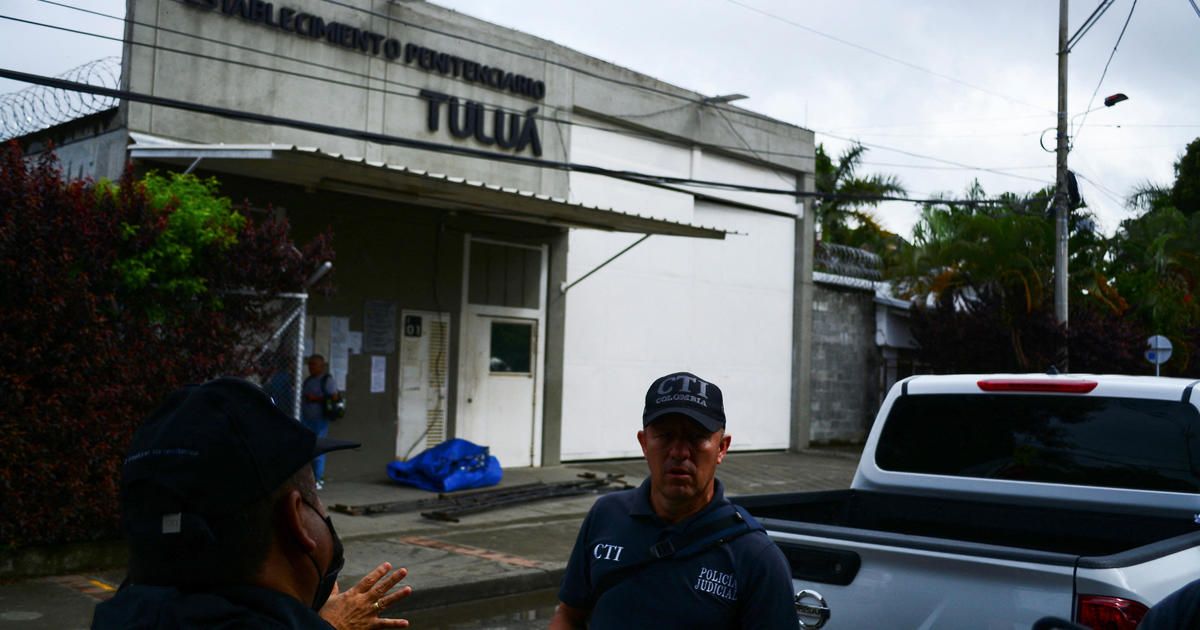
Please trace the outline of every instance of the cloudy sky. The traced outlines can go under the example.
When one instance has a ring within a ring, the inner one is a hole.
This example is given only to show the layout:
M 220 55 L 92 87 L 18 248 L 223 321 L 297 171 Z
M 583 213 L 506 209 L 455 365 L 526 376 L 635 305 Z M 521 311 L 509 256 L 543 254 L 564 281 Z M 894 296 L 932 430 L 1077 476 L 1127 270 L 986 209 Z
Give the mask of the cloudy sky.
M 1053 150 L 1057 85 L 1058 3 L 1051 0 L 970 1 L 952 0 L 842 0 L 837 3 L 789 0 L 608 0 L 601 2 L 550 0 L 441 0 L 437 3 L 501 25 L 512 27 L 705 94 L 741 93 L 750 96 L 737 105 L 813 130 L 828 152 L 836 156 L 854 138 L 868 146 L 864 171 L 896 174 L 915 198 L 941 193 L 958 196 L 977 178 L 989 194 L 1033 191 L 1054 182 L 1054 155 L 1039 147 L 1041 135 Z M 1068 108 L 1076 127 L 1070 161 L 1086 201 L 1097 212 L 1100 228 L 1110 234 L 1129 213 L 1123 200 L 1135 186 L 1145 182 L 1168 184 L 1173 180 L 1172 166 L 1189 142 L 1200 136 L 1200 11 L 1188 0 L 1116 0 L 1069 54 Z M 97 57 L 121 54 L 118 42 L 0 19 L 0 67 L 54 76 Z M 35 0 L 0 0 L 0 14 L 120 38 L 121 23 Z M 907 236 L 918 211 L 914 204 L 888 203 L 877 212 L 885 226 Z M 1074 34 L 1098 5 L 1099 0 L 1071 0 L 1068 32 Z M 61 0 L 65 3 L 115 15 L 124 14 L 122 0 Z M 1107 110 L 1102 98 L 1120 91 L 1130 99 Z M 0 80 L 0 94 L 21 89 L 24 85 Z

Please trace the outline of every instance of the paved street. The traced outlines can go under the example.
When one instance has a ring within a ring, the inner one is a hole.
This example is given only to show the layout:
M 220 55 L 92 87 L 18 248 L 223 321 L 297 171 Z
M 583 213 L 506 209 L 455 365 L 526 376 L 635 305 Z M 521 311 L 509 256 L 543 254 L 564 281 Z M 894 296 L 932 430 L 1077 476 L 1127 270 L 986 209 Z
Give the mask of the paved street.
M 554 594 L 581 521 L 597 495 L 585 495 L 518 505 L 464 516 L 457 523 L 431 520 L 415 512 L 354 516 L 334 511 L 331 518 L 346 543 L 347 564 L 339 584 L 346 589 L 385 559 L 411 572 L 404 583 L 414 587 L 414 594 L 390 613 L 413 621 L 415 627 L 445 630 L 521 629 L 543 628 L 554 604 Z M 124 576 L 120 568 L 96 571 L 75 571 L 66 575 L 17 580 L 0 585 L 0 630 L 74 630 L 88 627 L 95 604 L 111 595 Z M 856 451 L 828 449 L 796 454 L 773 452 L 730 455 L 717 471 L 730 494 L 838 489 L 848 487 L 857 463 Z M 630 484 L 638 484 L 645 475 L 645 463 L 637 460 L 507 470 L 499 488 L 531 483 L 575 480 L 580 473 L 624 474 Z M 381 480 L 330 482 L 320 494 L 326 506 L 429 499 L 433 494 Z

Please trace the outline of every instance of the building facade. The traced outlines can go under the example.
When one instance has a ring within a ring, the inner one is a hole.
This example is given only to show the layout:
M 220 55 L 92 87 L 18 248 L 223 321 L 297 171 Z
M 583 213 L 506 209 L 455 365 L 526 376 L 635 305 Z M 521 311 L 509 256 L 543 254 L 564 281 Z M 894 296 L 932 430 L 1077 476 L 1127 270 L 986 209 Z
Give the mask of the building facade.
M 662 373 L 688 369 L 722 385 L 735 450 L 778 449 L 808 445 L 812 227 L 801 193 L 812 189 L 813 133 L 539 39 L 428 3 L 390 0 L 129 0 L 122 77 L 130 96 L 99 136 L 104 146 L 61 148 L 103 172 L 121 151 L 141 169 L 174 169 L 220 178 L 223 194 L 289 220 L 298 241 L 330 229 L 334 234 L 336 296 L 308 299 L 308 348 L 326 355 L 352 406 L 330 435 L 364 443 L 360 456 L 330 462 L 330 476 L 380 474 L 386 464 L 454 436 L 488 446 L 506 467 L 641 455 L 635 439 L 646 385 Z

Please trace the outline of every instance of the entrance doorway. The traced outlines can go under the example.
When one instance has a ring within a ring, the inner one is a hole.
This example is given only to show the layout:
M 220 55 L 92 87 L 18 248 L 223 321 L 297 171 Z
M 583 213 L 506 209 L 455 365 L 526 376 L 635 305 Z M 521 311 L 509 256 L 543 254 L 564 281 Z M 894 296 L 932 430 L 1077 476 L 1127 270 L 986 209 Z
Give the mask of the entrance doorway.
M 547 250 L 545 246 L 530 246 L 467 237 L 464 294 L 460 343 L 459 381 L 456 410 L 456 436 L 490 448 L 504 467 L 531 466 L 540 463 L 541 451 L 544 327 Z

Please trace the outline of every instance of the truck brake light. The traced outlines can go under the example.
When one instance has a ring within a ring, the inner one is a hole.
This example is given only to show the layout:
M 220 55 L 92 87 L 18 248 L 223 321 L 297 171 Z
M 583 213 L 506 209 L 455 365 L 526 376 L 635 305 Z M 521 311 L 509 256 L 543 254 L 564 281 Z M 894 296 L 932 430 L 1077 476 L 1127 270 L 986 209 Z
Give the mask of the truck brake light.
M 1123 598 L 1089 595 L 1080 595 L 1078 605 L 1078 622 L 1083 625 L 1096 630 L 1135 630 L 1148 611 L 1146 606 L 1138 602 Z
M 1095 381 L 1075 380 L 1012 379 L 982 379 L 977 382 L 978 387 L 984 391 L 1016 391 L 1039 392 L 1068 393 L 1084 394 L 1092 391 L 1099 384 Z

